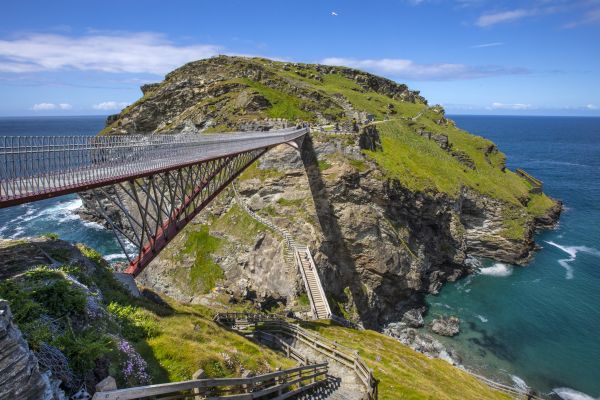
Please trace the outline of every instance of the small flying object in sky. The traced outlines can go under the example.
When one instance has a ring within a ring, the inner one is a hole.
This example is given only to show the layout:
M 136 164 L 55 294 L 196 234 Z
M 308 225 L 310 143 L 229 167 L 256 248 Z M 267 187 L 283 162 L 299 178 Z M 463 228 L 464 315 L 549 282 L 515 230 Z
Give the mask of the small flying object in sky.
M 332 11 L 331 14 L 331 16 L 339 16 L 337 15 L 339 14 L 334 11 Z

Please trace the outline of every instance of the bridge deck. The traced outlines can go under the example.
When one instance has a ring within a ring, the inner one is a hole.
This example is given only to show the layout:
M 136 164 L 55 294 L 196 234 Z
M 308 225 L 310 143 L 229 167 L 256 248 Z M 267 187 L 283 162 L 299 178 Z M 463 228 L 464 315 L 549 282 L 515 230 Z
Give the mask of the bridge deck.
M 307 133 L 306 128 L 267 132 L 251 132 L 203 135 L 136 135 L 85 137 L 80 136 L 42 137 L 0 137 L 0 208 L 50 197 L 77 192 L 180 168 L 216 158 L 243 153 L 256 149 L 265 148 L 292 141 Z

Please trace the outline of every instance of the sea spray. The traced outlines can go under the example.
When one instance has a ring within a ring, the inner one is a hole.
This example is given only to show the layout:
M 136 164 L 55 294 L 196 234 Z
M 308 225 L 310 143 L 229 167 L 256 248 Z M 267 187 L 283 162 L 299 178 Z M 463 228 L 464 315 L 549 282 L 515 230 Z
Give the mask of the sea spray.
M 482 268 L 479 269 L 479 274 L 500 277 L 506 277 L 511 275 L 513 270 L 512 266 L 502 263 L 496 263 L 490 267 Z
M 552 391 L 563 400 L 597 400 L 592 397 L 584 393 L 568 388 L 556 388 Z

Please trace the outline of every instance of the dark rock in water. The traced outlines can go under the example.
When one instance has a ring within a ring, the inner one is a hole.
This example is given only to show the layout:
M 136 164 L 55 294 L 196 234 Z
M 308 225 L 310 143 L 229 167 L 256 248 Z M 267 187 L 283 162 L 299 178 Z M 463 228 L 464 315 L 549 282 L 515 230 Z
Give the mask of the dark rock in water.
M 453 336 L 457 335 L 460 331 L 460 322 L 459 318 L 452 316 L 448 317 L 443 317 L 433 320 L 431 324 L 431 330 L 436 333 L 440 335 L 447 336 Z

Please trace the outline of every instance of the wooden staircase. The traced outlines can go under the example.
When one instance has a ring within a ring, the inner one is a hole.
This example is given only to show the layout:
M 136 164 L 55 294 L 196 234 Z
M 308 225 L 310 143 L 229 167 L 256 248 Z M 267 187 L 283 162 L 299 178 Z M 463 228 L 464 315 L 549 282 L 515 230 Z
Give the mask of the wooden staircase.
M 272 229 L 283 237 L 285 245 L 283 255 L 288 265 L 296 267 L 300 271 L 309 300 L 313 317 L 317 319 L 332 319 L 332 314 L 328 302 L 319 277 L 317 267 L 307 246 L 296 243 L 291 235 L 284 229 L 274 224 L 270 221 L 257 214 L 249 208 L 241 198 L 234 183 L 232 185 L 235 199 L 243 210 L 256 220 Z
M 309 250 L 306 246 L 296 246 L 295 251 L 296 261 L 301 273 L 305 286 L 313 314 L 316 319 L 330 319 L 332 314 L 325 294 L 323 290 L 316 266 Z

